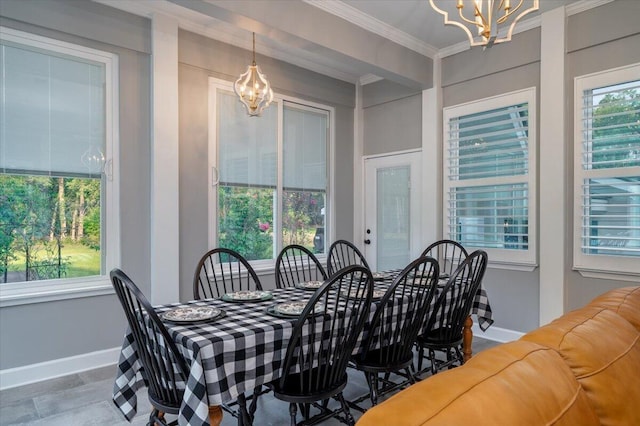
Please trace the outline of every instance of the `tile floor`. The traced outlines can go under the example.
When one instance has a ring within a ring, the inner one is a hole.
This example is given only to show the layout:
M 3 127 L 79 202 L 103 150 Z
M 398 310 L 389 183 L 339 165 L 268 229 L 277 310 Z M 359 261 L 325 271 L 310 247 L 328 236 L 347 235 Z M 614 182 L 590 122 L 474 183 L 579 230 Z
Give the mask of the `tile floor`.
M 131 423 L 127 422 L 111 401 L 111 395 L 115 373 L 115 365 L 10 389 L 0 391 L 0 426 L 33 425 L 62 426 L 87 426 L 96 425 L 123 426 L 130 425 L 137 426 L 146 425 L 149 412 L 145 388 L 138 391 L 138 413 Z M 278 400 L 268 393 L 260 398 L 255 422 L 256 426 L 289 425 L 288 404 Z M 345 392 L 346 399 L 352 399 L 367 392 L 364 376 L 359 372 L 350 372 L 350 380 Z M 476 353 L 499 343 L 474 336 L 473 351 Z M 236 419 L 226 413 L 222 425 L 229 426 L 237 424 Z M 341 423 L 333 419 L 322 423 L 326 425 L 336 425 Z M 355 418 L 359 418 L 360 413 L 355 410 L 351 410 Z

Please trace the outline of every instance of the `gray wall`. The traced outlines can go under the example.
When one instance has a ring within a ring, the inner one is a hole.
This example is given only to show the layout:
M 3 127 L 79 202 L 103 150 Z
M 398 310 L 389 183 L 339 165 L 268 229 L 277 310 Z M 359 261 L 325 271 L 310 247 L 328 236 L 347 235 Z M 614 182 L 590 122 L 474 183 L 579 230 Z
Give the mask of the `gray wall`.
M 630 64 L 640 62 L 640 2 L 619 0 L 600 7 L 569 17 L 567 23 L 567 42 L 565 95 L 566 117 L 565 141 L 568 157 L 564 166 L 569 180 L 566 203 L 569 209 L 565 226 L 570 234 L 573 227 L 573 101 L 573 77 Z M 443 103 L 446 107 L 529 87 L 536 87 L 538 109 L 540 98 L 540 28 L 515 35 L 510 43 L 498 45 L 486 50 L 472 49 L 444 58 L 442 64 Z M 546 301 L 539 301 L 539 273 L 537 269 L 532 272 L 524 272 L 489 269 L 484 280 L 494 312 L 495 326 L 517 331 L 526 332 L 538 326 L 540 304 Z M 567 266 L 568 275 L 565 280 L 566 310 L 575 309 L 609 289 L 632 285 L 628 282 L 586 278 L 572 270 L 572 234 L 567 237 Z M 550 167 L 557 167 L 554 159 L 538 158 L 539 173 Z
M 472 49 L 443 59 L 442 66 L 443 106 L 447 107 L 535 86 L 539 106 L 540 92 L 540 28 L 514 35 L 511 42 L 498 45 L 484 51 L 480 49 Z M 530 272 L 522 272 L 498 269 L 488 269 L 483 282 L 489 296 L 494 314 L 495 326 L 512 330 L 525 331 L 538 327 L 539 319 L 539 274 L 537 270 Z
M 375 155 L 390 152 L 421 148 L 422 144 L 422 93 L 368 107 L 363 110 L 363 155 Z
M 150 21 L 91 2 L 72 2 L 55 0 L 32 2 L 2 0 L 0 11 L 0 25 L 114 53 L 119 56 L 120 140 L 122 261 L 121 266 L 147 293 L 150 289 L 150 230 L 149 226 L 150 206 L 150 82 Z M 115 295 L 101 296 L 0 308 L 0 370 L 117 347 L 121 345 L 126 323 Z
M 251 57 L 250 52 L 186 31 L 179 31 L 179 44 L 180 198 L 180 300 L 193 299 L 192 282 L 194 270 L 200 256 L 208 250 L 207 195 L 209 179 L 208 160 L 208 77 L 213 77 L 233 81 L 245 70 Z M 269 79 L 275 92 L 285 94 L 335 107 L 335 163 L 333 169 L 336 183 L 334 214 L 336 218 L 336 236 L 353 236 L 353 109 L 355 101 L 355 86 L 269 58 L 258 56 L 256 61 Z M 272 273 L 260 277 L 265 289 L 274 286 Z
M 640 1 L 617 1 L 568 18 L 567 47 L 568 52 L 566 65 L 567 73 L 566 96 L 567 102 L 566 117 L 568 117 L 567 148 L 573 154 L 574 139 L 571 119 L 573 118 L 574 110 L 572 101 L 574 96 L 573 83 L 575 77 L 636 63 L 640 63 Z M 566 290 L 567 298 L 567 309 L 575 309 L 588 302 L 598 295 L 610 289 L 632 285 L 638 285 L 638 280 L 634 283 L 620 281 L 586 278 L 576 271 L 570 271 Z M 573 214 L 573 189 L 571 185 L 568 204 L 571 218 Z M 566 165 L 572 179 L 573 173 L 573 162 Z M 569 252 L 568 259 L 570 263 L 573 255 L 573 246 L 567 248 Z M 612 25 L 598 25 L 603 22 L 610 23 Z M 597 32 L 592 30 L 598 28 Z
M 150 78 L 150 21 L 86 0 L 55 0 L 39 1 L 1 0 L 0 25 L 119 54 L 120 73 L 120 132 L 122 267 L 147 294 L 150 290 Z M 232 81 L 247 65 L 251 53 L 181 30 L 179 34 L 180 207 L 180 299 L 185 300 L 192 298 L 191 281 L 194 267 L 199 257 L 207 248 L 207 109 L 208 75 Z M 102 296 L 0 308 L 0 370 L 112 348 L 121 345 L 125 324 L 115 295 Z M 568 18 L 566 91 L 567 119 L 567 150 L 572 155 L 573 77 L 640 61 L 640 2 L 619 0 Z M 540 45 L 538 28 L 514 36 L 513 42 L 495 46 L 489 50 L 473 49 L 442 59 L 443 103 L 448 106 L 531 86 L 539 87 Z M 354 86 L 259 55 L 257 60 L 278 92 L 336 107 L 335 196 L 336 237 L 350 238 L 353 234 L 353 154 Z M 365 115 L 365 154 L 376 154 L 420 147 L 421 129 L 420 96 L 397 84 L 378 82 L 364 87 Z M 485 279 L 498 327 L 521 331 L 537 328 L 539 305 L 539 272 L 521 272 L 490 269 Z M 566 290 L 569 309 L 579 306 L 607 289 L 629 285 L 625 282 L 588 279 L 575 272 L 568 272 Z M 273 286 L 273 276 L 263 276 L 266 287 Z M 572 180 L 572 164 L 565 164 L 567 174 Z M 572 206 L 571 192 L 567 197 L 567 206 Z

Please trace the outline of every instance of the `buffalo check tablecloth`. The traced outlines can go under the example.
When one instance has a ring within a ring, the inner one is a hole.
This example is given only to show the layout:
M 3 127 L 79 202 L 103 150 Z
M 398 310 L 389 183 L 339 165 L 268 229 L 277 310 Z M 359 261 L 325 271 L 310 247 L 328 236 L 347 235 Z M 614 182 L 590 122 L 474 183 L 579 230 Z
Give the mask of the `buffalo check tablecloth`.
M 181 384 L 186 388 L 178 420 L 180 425 L 209 425 L 209 406 L 233 401 L 240 394 L 253 391 L 255 387 L 278 379 L 281 365 L 295 320 L 277 318 L 268 314 L 265 308 L 276 303 L 310 299 L 311 292 L 294 288 L 271 290 L 274 299 L 256 303 L 232 303 L 214 299 L 164 305 L 156 307 L 158 314 L 177 308 L 196 305 L 219 307 L 227 314 L 222 318 L 209 322 L 182 325 L 165 323 L 190 368 L 186 384 Z M 132 334 L 127 330 L 119 359 L 117 376 L 114 384 L 113 401 L 129 421 L 133 418 L 137 410 L 136 390 L 145 385 Z M 472 313 L 476 315 L 481 329 L 485 330 L 493 323 L 492 314 L 485 290 L 481 288 L 476 296 Z M 385 289 L 393 279 L 393 274 L 389 274 L 387 279 L 376 283 L 376 288 Z M 372 305 L 371 316 L 376 309 Z

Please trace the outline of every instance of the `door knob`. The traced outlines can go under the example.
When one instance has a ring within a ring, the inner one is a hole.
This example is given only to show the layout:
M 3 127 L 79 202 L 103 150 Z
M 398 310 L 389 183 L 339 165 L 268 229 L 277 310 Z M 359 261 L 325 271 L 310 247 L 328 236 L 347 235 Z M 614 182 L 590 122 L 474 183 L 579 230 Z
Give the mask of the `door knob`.
M 365 241 L 364 239 L 364 243 L 368 245 L 369 243 L 370 245 L 371 241 L 370 239 L 366 239 Z

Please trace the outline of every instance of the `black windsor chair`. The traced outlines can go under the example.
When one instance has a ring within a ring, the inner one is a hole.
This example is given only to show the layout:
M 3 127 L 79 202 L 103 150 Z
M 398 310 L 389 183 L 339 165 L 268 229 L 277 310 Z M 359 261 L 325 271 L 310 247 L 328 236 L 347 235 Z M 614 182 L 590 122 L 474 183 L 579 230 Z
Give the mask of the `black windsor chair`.
M 343 268 L 350 265 L 361 265 L 368 269 L 370 268 L 364 256 L 358 248 L 352 243 L 346 240 L 337 240 L 330 246 L 327 257 L 327 272 L 329 276 L 333 275 L 334 273 Z
M 439 266 L 435 259 L 425 256 L 414 260 L 397 276 L 378 304 L 371 322 L 365 325 L 363 351 L 352 357 L 353 366 L 364 373 L 369 389 L 369 393 L 351 402 L 351 406 L 363 411 L 357 404 L 370 397 L 372 405 L 378 404 L 378 397 L 415 382 L 413 367 L 413 349 L 418 335 L 424 323 L 435 294 L 439 273 Z M 390 373 L 396 373 L 405 379 L 396 383 L 389 380 Z M 380 384 L 379 373 L 385 373 L 385 377 Z
M 263 290 L 259 279 L 253 268 L 245 258 L 234 250 L 223 248 L 216 248 L 205 253 L 198 263 L 195 272 L 193 282 L 193 287 L 194 297 L 196 300 L 220 297 L 226 293 L 244 290 Z
M 305 420 L 299 424 L 316 424 L 333 417 L 348 425 L 354 425 L 355 421 L 343 396 L 342 392 L 347 384 L 347 366 L 370 310 L 372 301 L 373 281 L 371 272 L 364 267 L 352 265 L 339 271 L 325 282 L 313 295 L 295 325 L 283 362 L 280 378 L 266 385 L 273 389 L 276 398 L 289 403 L 291 425 L 296 425 L 296 418 L 299 404 Z M 335 409 L 329 408 L 329 401 L 332 397 L 341 404 Z M 311 417 L 311 407 L 321 411 Z
M 112 284 L 124 310 L 130 328 L 134 338 L 137 355 L 143 367 L 142 374 L 148 389 L 148 397 L 153 408 L 149 418 L 149 424 L 173 425 L 177 423 L 177 419 L 169 424 L 165 419 L 165 414 L 178 415 L 183 398 L 184 388 L 188 374 L 188 368 L 183 357 L 178 350 L 173 340 L 157 314 L 144 295 L 125 273 L 119 269 L 113 269 L 110 273 Z
M 262 290 L 260 280 L 252 267 L 246 259 L 234 250 L 223 248 L 216 248 L 205 253 L 197 265 L 193 281 L 194 296 L 196 300 L 220 297 L 224 294 L 244 290 Z M 241 392 L 236 400 L 221 405 L 222 409 L 238 419 L 238 425 L 249 425 L 253 422 L 247 410 L 246 399 L 256 399 L 252 395 L 247 397 Z M 238 409 L 233 408 L 237 405 Z
M 444 239 L 435 242 L 428 246 L 420 256 L 429 256 L 434 258 L 438 261 L 440 269 L 441 278 L 448 278 L 466 258 L 468 254 L 467 250 L 459 243 L 452 240 Z
M 477 250 L 467 257 L 448 279 L 437 298 L 426 322 L 423 333 L 417 336 L 418 358 L 418 375 L 423 374 L 422 365 L 425 355 L 424 352 L 426 348 L 428 352 L 426 357 L 431 363 L 430 369 L 432 374 L 446 367 L 451 368 L 457 363 L 461 365 L 465 362 L 460 349 L 463 341 L 463 328 L 465 320 L 471 313 L 474 299 L 480 287 L 487 266 L 488 258 L 486 251 Z M 441 351 L 445 353 L 446 360 L 438 360 L 435 351 Z
M 275 270 L 275 282 L 277 288 L 283 288 L 295 286 L 296 284 L 309 281 L 323 281 L 327 279 L 327 275 L 322 265 L 313 253 L 308 249 L 300 245 L 295 244 L 284 247 L 276 259 Z

